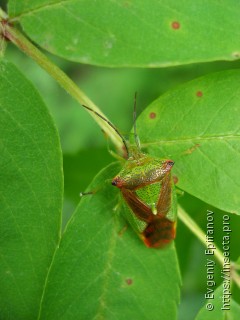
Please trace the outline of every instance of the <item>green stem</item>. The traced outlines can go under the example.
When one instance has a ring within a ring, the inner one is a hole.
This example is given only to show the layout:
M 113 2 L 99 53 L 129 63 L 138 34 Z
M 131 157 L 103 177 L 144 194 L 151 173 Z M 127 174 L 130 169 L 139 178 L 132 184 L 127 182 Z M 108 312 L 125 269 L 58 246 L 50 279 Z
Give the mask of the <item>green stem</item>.
M 63 87 L 66 91 L 82 105 L 85 105 L 101 115 L 108 120 L 107 118 L 95 104 L 87 97 L 85 93 L 81 91 L 75 83 L 58 67 L 53 63 L 21 33 L 16 29 L 12 27 L 9 23 L 3 23 L 0 16 L 0 22 L 1 26 L 0 33 L 2 33 L 5 38 L 9 40 L 14 44 L 21 50 L 35 61 Z M 123 143 L 120 137 L 105 121 L 95 114 L 85 108 L 94 119 L 102 129 L 110 138 L 118 150 L 122 150 Z M 2 18 L 4 16 L 1 14 Z
M 207 246 L 206 235 L 190 216 L 189 216 L 183 208 L 179 205 L 178 208 L 178 217 L 192 232 L 202 243 L 206 248 Z M 238 286 L 240 289 L 240 277 L 236 270 L 235 263 L 231 261 L 231 277 L 232 279 Z M 214 247 L 215 247 L 214 251 L 214 255 L 220 263 L 222 267 L 224 260 L 223 254 L 219 248 L 213 242 Z
M 192 232 L 202 243 L 203 245 L 207 247 L 206 236 L 205 234 L 196 223 L 186 212 L 179 204 L 178 209 L 178 216 L 180 219 Z M 220 249 L 214 244 L 214 245 L 216 249 L 214 249 L 214 255 L 221 265 L 223 264 L 223 255 Z

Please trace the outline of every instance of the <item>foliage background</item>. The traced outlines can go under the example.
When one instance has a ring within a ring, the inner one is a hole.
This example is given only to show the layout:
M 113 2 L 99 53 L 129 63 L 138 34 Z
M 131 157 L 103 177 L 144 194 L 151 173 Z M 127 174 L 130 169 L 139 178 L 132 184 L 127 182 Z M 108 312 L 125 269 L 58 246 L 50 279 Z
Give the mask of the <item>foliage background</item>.
M 108 142 L 101 133 L 99 129 L 86 112 L 61 89 L 47 74 L 28 58 L 11 46 L 8 46 L 6 54 L 31 81 L 35 84 L 49 109 L 58 127 L 63 154 L 64 178 L 64 196 L 63 229 L 79 201 L 79 192 L 85 190 L 90 182 L 99 170 L 107 165 L 112 159 L 108 151 Z M 78 85 L 101 109 L 123 133 L 127 133 L 131 130 L 132 122 L 132 111 L 134 91 L 138 92 L 137 110 L 139 114 L 149 104 L 167 90 L 187 81 L 212 72 L 230 69 L 239 69 L 240 61 L 228 62 L 221 61 L 163 68 L 156 68 L 152 69 L 146 68 L 125 68 L 117 69 L 78 64 L 50 56 Z M 183 288 L 179 313 L 179 320 L 193 319 L 199 309 L 205 302 L 204 296 L 206 288 L 205 258 L 203 259 L 205 249 L 195 236 L 179 221 L 178 225 L 176 245 L 182 274 Z M 185 209 L 204 230 L 206 226 L 206 210 L 212 210 L 215 214 L 215 229 L 222 229 L 222 217 L 224 213 L 185 193 L 179 200 Z M 234 238 L 231 254 L 232 260 L 237 260 L 239 254 L 238 239 Z M 231 216 L 232 221 L 231 226 L 234 234 L 238 233 L 240 223 L 236 216 Z M 221 248 L 222 235 L 217 233 L 216 242 Z M 240 303 L 239 292 L 235 292 L 234 297 Z M 218 277 L 220 281 L 220 266 L 216 268 Z
M 65 179 L 64 194 L 63 228 L 79 201 L 79 192 L 86 189 L 89 183 L 101 168 L 108 164 L 112 159 L 108 151 L 108 143 L 96 125 L 85 111 L 80 108 L 68 95 L 64 93 L 52 79 L 34 63 L 14 48 L 8 47 L 8 55 L 38 88 L 57 124 L 59 130 L 62 147 Z M 102 109 L 124 134 L 131 130 L 133 101 L 134 92 L 138 91 L 138 100 L 137 107 L 139 113 L 151 102 L 167 90 L 196 77 L 216 71 L 239 68 L 240 62 L 218 62 L 197 64 L 163 69 L 112 69 L 90 66 L 82 66 L 74 63 L 66 62 L 52 57 L 67 73 Z M 204 296 L 206 279 L 205 268 L 205 261 L 203 257 L 204 247 L 179 220 L 178 224 L 176 245 L 182 274 L 183 289 L 180 307 L 179 319 L 192 319 L 199 309 L 205 302 Z M 216 229 L 222 229 L 222 217 L 224 213 L 185 193 L 178 201 L 184 206 L 204 231 L 206 227 L 206 210 L 212 210 L 215 214 Z M 237 233 L 240 227 L 238 216 L 231 216 L 233 233 Z M 239 254 L 238 245 L 238 239 L 232 246 L 232 259 L 236 260 Z M 216 236 L 216 243 L 221 247 L 222 236 L 219 232 Z M 220 281 L 220 267 L 216 266 L 217 274 Z

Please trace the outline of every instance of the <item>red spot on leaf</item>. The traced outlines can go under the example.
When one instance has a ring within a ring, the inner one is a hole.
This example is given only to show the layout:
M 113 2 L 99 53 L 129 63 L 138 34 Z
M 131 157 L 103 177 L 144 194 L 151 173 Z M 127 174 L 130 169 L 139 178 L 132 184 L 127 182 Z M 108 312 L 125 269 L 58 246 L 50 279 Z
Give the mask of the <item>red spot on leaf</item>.
M 152 119 L 156 118 L 156 113 L 155 112 L 151 112 L 149 115 L 150 119 Z
M 180 23 L 177 21 L 173 21 L 171 25 L 173 29 L 177 30 L 178 29 L 180 28 Z
M 132 285 L 133 281 L 131 278 L 128 278 L 125 280 L 127 285 Z
M 202 97 L 203 94 L 202 91 L 197 91 L 196 94 L 197 97 Z
M 179 180 L 177 176 L 173 176 L 173 180 L 174 184 L 177 184 Z

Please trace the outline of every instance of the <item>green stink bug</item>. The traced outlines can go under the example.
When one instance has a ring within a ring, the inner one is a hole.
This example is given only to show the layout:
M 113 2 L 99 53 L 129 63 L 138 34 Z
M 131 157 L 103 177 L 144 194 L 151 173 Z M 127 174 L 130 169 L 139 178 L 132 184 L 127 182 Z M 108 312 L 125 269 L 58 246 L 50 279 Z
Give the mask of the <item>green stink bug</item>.
M 174 163 L 172 160 L 165 160 L 157 159 L 141 153 L 137 158 L 131 156 L 126 162 L 124 166 L 117 176 L 112 180 L 112 184 L 120 189 L 122 197 L 125 203 L 124 208 L 124 214 L 128 221 L 144 242 L 149 247 L 163 247 L 175 238 L 175 222 L 176 218 L 175 207 L 175 193 L 172 185 L 172 181 L 170 172 Z
M 129 144 L 112 123 L 99 114 L 88 107 L 84 106 L 89 110 L 93 112 L 109 124 L 117 133 L 121 137 L 127 153 L 127 159 L 123 167 L 117 176 L 113 178 L 112 185 L 119 188 L 124 204 L 124 216 L 132 227 L 138 234 L 147 247 L 161 248 L 168 244 L 175 238 L 176 228 L 176 196 L 171 174 L 171 170 L 174 164 L 173 160 L 167 159 L 161 159 L 153 157 L 141 152 L 139 140 L 136 131 L 136 97 L 135 95 L 134 112 L 134 133 L 136 146 L 130 148 Z

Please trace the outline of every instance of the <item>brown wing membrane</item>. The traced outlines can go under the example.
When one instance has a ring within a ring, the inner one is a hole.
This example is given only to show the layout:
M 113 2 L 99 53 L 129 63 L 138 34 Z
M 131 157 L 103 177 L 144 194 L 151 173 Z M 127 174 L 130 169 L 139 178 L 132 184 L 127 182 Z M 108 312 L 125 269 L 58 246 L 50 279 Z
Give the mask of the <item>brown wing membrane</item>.
M 168 173 L 162 181 L 162 185 L 157 204 L 157 215 L 154 215 L 149 207 L 144 204 L 137 196 L 135 192 L 124 188 L 121 189 L 122 194 L 126 202 L 135 215 L 137 217 L 141 220 L 146 222 L 148 224 L 144 230 L 140 235 L 146 246 L 154 248 L 163 248 L 175 238 L 175 222 L 169 220 L 166 216 L 170 209 L 171 205 L 171 198 L 172 194 L 171 185 L 171 177 Z
M 154 216 L 150 208 L 143 203 L 137 196 L 134 191 L 131 191 L 127 189 L 122 188 L 121 191 L 124 198 L 124 199 L 133 212 L 139 219 L 148 223 L 148 222 L 152 221 L 152 220 Z
M 170 209 L 171 205 L 171 198 L 172 194 L 171 185 L 171 177 L 168 173 L 162 181 L 162 186 L 159 197 L 157 205 L 157 214 L 154 218 L 147 226 L 143 232 L 142 237 L 145 244 L 149 247 L 161 248 L 165 246 L 172 241 L 175 237 L 175 222 L 169 220 L 166 216 Z
M 142 238 L 146 246 L 156 248 L 162 248 L 172 241 L 175 237 L 175 222 L 173 222 L 168 219 L 164 216 L 160 215 L 162 216 L 157 216 L 154 221 L 150 222 L 145 229 L 142 234 Z
M 167 174 L 164 178 L 162 182 L 162 186 L 159 197 L 157 205 L 157 210 L 158 214 L 156 215 L 166 216 L 169 210 L 170 210 L 171 204 L 172 191 L 171 188 L 171 178 L 170 174 Z

